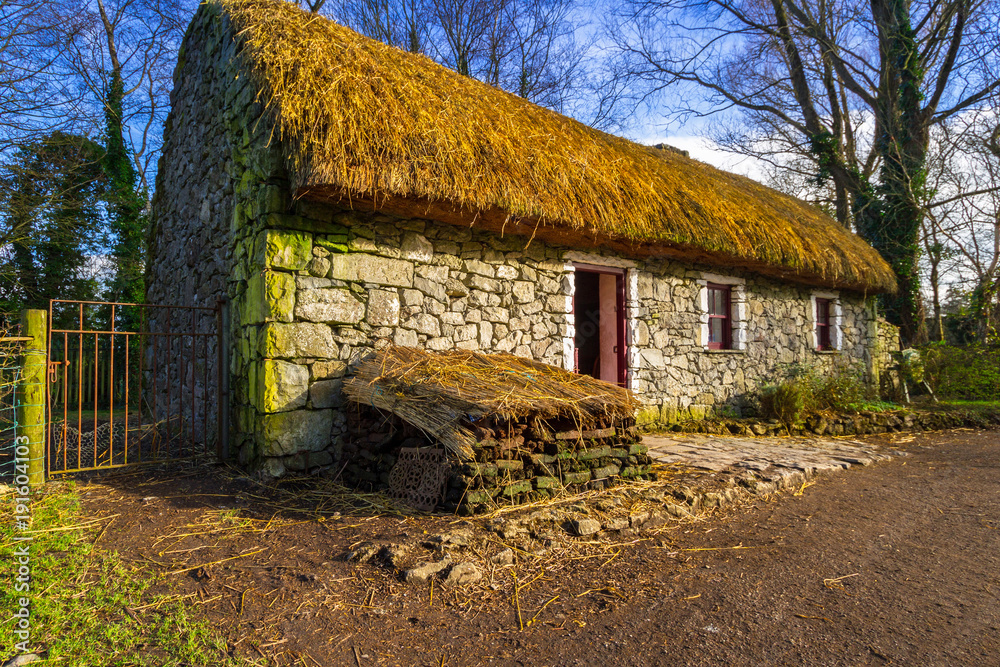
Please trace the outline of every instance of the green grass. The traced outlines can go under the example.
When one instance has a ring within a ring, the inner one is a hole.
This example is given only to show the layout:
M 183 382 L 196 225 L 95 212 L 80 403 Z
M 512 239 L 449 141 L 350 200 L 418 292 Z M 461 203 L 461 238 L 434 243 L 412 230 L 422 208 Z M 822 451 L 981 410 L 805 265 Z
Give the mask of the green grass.
M 941 400 L 938 406 L 977 411 L 992 412 L 1000 411 L 1000 400 L 958 400 L 949 399 L 945 400 Z
M 205 621 L 192 620 L 192 609 L 174 596 L 152 593 L 149 588 L 160 580 L 158 575 L 126 563 L 115 553 L 94 548 L 95 533 L 104 524 L 95 524 L 82 514 L 79 498 L 72 483 L 52 485 L 44 495 L 32 498 L 31 555 L 31 651 L 46 654 L 48 664 L 70 665 L 82 667 L 116 665 L 237 665 L 227 654 L 225 644 Z M 7 654 L 18 640 L 9 621 L 21 594 L 11 585 L 14 537 L 25 534 L 15 528 L 12 495 L 4 494 L 0 511 L 0 564 L 10 571 L 2 573 L 5 583 L 0 589 L 0 608 L 6 621 L 0 628 L 0 665 L 11 656 Z
M 856 413 L 861 412 L 890 412 L 897 411 L 905 407 L 892 402 L 877 400 L 860 400 L 862 401 L 853 402 L 846 405 L 847 411 Z

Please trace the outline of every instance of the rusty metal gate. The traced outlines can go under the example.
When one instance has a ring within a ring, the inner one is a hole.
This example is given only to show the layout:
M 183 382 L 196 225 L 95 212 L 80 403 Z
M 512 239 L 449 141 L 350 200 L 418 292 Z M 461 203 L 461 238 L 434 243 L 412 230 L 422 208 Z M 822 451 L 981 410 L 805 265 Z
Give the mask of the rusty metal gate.
M 47 406 L 48 421 L 46 461 L 49 475 L 162 461 L 227 455 L 228 411 L 225 330 L 226 304 L 220 301 L 215 307 L 199 307 L 60 300 L 51 300 L 49 314 Z

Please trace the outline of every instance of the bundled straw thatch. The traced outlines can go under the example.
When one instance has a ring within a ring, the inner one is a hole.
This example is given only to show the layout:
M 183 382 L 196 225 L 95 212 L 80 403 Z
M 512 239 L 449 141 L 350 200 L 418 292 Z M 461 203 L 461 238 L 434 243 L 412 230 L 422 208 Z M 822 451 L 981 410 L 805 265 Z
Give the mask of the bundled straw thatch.
M 473 424 L 484 418 L 501 421 L 568 419 L 579 425 L 631 419 L 638 403 L 628 390 L 584 375 L 575 374 L 557 367 L 507 354 L 484 354 L 464 351 L 430 352 L 414 348 L 389 346 L 361 364 L 354 377 L 345 382 L 344 392 L 353 402 L 391 412 L 435 438 L 455 454 L 466 459 L 471 458 L 474 443 Z
M 430 59 L 378 43 L 335 23 L 277 0 L 219 0 L 245 46 L 243 52 L 260 99 L 273 113 L 298 195 L 373 207 L 401 214 L 429 217 L 573 245 L 600 245 L 637 256 L 658 255 L 737 266 L 811 283 L 869 291 L 893 290 L 896 282 L 888 265 L 864 242 L 817 209 L 746 178 L 723 172 L 675 152 L 645 147 L 602 132 L 433 63 Z

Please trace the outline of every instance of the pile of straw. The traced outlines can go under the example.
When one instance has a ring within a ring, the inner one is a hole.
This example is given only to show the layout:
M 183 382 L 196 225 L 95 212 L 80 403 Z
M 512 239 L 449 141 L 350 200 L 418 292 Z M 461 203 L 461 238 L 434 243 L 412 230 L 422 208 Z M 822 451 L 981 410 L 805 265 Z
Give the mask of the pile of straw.
M 553 366 L 507 354 L 484 354 L 464 351 L 430 352 L 414 348 L 389 346 L 360 365 L 354 377 L 344 383 L 344 393 L 359 404 L 391 412 L 439 441 L 452 453 L 466 460 L 472 459 L 475 423 L 485 419 L 494 422 L 523 422 L 529 420 L 568 420 L 581 427 L 631 419 L 638 403 L 628 390 L 585 375 L 578 375 Z
M 418 215 L 580 245 L 603 245 L 622 251 L 742 266 L 780 277 L 798 277 L 801 281 L 873 292 L 895 290 L 893 271 L 871 247 L 816 208 L 743 177 L 727 173 L 675 152 L 646 147 L 599 131 L 523 99 L 437 65 L 428 58 L 379 43 L 289 3 L 273 0 L 214 0 L 202 11 L 225 12 L 235 29 L 259 99 L 271 110 L 297 194 L 317 199 L 370 204 L 393 213 Z

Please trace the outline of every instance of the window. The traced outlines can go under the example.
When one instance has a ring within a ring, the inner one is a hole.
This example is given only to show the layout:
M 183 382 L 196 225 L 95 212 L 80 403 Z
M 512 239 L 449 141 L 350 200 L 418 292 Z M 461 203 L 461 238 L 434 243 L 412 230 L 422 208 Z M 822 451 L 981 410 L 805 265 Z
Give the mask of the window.
M 831 318 L 832 304 L 830 299 L 822 298 L 816 298 L 815 302 L 817 345 L 817 349 L 821 351 L 828 351 L 834 349 L 832 343 L 832 334 Z
M 732 349 L 732 286 L 708 283 L 707 287 L 708 305 L 708 349 Z
M 701 278 L 696 281 L 700 288 L 698 293 L 699 315 L 698 331 L 701 344 L 707 352 L 739 353 L 746 349 L 747 295 L 745 279 L 702 272 Z
M 841 323 L 841 305 L 838 293 L 834 292 L 816 292 L 811 295 L 812 331 L 811 344 L 816 351 L 822 353 L 833 353 L 841 349 L 842 338 Z

